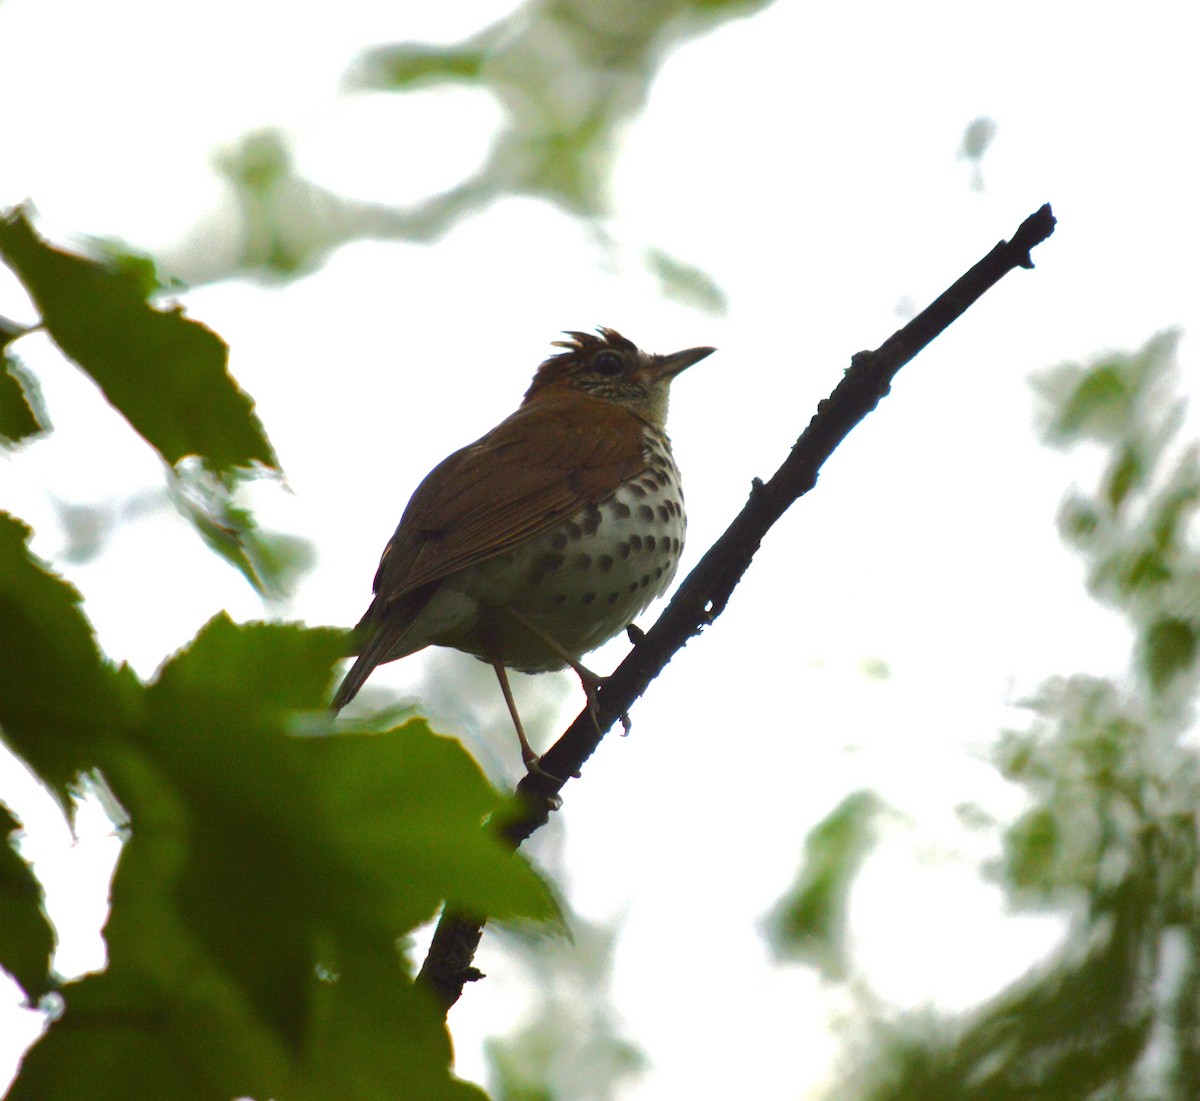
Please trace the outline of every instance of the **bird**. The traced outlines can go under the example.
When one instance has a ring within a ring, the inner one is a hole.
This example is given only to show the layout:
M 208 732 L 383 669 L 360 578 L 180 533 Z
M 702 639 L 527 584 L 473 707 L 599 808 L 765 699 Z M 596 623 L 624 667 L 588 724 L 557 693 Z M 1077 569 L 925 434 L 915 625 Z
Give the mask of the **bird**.
M 335 713 L 351 701 L 376 667 L 437 644 L 471 654 L 492 665 L 514 725 L 526 771 L 541 772 L 513 699 L 506 669 L 538 673 L 571 667 L 579 677 L 594 716 L 600 677 L 581 664 L 582 657 L 627 628 L 670 584 L 678 567 L 687 527 L 682 488 L 665 425 L 671 383 L 679 374 L 716 351 L 707 345 L 664 355 L 646 353 L 613 328 L 601 327 L 594 333 L 569 330 L 551 345 L 564 350 L 542 361 L 518 409 L 479 439 L 448 456 L 420 482 L 384 550 L 373 583 L 373 600 L 352 634 L 359 650 L 332 701 Z

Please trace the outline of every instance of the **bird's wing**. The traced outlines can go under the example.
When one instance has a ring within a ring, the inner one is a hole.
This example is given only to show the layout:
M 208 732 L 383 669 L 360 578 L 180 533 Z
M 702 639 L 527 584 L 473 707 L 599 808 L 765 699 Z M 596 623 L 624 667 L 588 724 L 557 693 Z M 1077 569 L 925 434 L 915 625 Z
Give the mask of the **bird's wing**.
M 547 530 L 588 505 L 600 504 L 627 480 L 636 477 L 646 468 L 641 421 L 624 409 L 575 393 L 568 401 L 548 400 L 523 407 L 479 440 L 448 457 L 429 474 L 414 493 L 393 536 L 385 549 L 375 580 L 375 617 L 392 603 L 467 566 L 489 559 Z

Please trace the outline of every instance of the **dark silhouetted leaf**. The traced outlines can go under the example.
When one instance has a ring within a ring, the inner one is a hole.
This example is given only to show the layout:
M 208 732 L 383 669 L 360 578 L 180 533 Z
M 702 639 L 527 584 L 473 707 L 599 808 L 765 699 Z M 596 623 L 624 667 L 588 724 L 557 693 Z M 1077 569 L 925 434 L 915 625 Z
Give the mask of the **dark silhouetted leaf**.
M 186 456 L 200 456 L 213 472 L 225 474 L 257 464 L 277 468 L 276 457 L 253 410 L 253 403 L 226 372 L 227 348 L 219 336 L 177 310 L 161 311 L 146 303 L 146 272 L 123 265 L 116 268 L 52 247 L 37 235 L 20 209 L 0 219 L 0 254 L 22 281 L 41 313 L 44 326 L 64 353 L 92 377 L 108 399 L 171 466 Z
M 54 936 L 43 907 L 43 893 L 29 866 L 13 849 L 11 835 L 18 825 L 4 806 L 0 804 L 0 966 L 14 976 L 21 985 L 30 1001 L 34 1002 L 50 988 L 50 960 L 54 945 Z
M 0 314 L 0 352 L 7 352 L 8 346 L 27 331 L 25 327 L 5 317 Z
M 79 608 L 80 593 L 31 556 L 27 547 L 29 528 L 6 513 L 0 513 L 0 671 L 0 727 L 16 751 L 31 765 L 65 807 L 71 785 L 78 774 L 94 766 L 97 743 L 130 724 L 137 712 L 137 685 L 130 672 L 117 670 L 100 655 L 89 623 Z
M 48 430 L 50 425 L 36 380 L 10 355 L 0 355 L 0 446 L 13 446 L 26 441 Z

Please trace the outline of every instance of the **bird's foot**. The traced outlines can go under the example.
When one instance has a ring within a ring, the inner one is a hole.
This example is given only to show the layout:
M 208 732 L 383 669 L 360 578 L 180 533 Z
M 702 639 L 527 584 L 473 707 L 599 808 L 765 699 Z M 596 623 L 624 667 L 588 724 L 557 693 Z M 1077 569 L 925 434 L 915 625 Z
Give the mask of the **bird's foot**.
M 580 665 L 575 664 L 575 672 L 579 677 L 587 698 L 588 709 L 596 729 L 597 733 L 602 733 L 599 720 L 600 713 L 598 691 L 604 685 L 608 678 L 600 676 Z M 627 736 L 631 729 L 631 721 L 627 713 L 622 712 L 618 717 L 623 729 L 623 736 Z
M 528 774 L 536 780 L 545 780 L 559 788 L 567 782 L 562 778 L 550 772 L 542 766 L 540 756 L 531 750 L 527 752 L 523 748 L 522 755 L 524 764 Z M 556 794 L 545 796 L 552 809 L 558 809 L 562 804 L 562 799 Z M 577 779 L 580 773 L 574 773 Z

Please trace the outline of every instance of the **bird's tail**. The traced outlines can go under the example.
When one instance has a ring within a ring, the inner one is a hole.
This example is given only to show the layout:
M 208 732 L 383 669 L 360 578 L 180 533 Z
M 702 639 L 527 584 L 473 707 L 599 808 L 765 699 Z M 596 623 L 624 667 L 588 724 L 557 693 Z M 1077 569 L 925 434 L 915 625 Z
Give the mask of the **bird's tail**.
M 429 592 L 409 593 L 409 598 L 401 603 L 378 606 L 379 602 L 373 604 L 356 628 L 356 635 L 367 638 L 354 663 L 345 675 L 334 696 L 331 707 L 336 714 L 354 698 L 377 666 L 407 655 L 424 646 L 426 642 L 411 648 L 404 647 L 404 639 L 432 593 L 431 587 Z
M 375 645 L 381 641 L 383 636 L 381 631 L 366 645 L 344 677 L 333 699 L 331 706 L 335 713 L 339 711 L 353 699 L 377 665 L 381 663 L 386 650 Z

